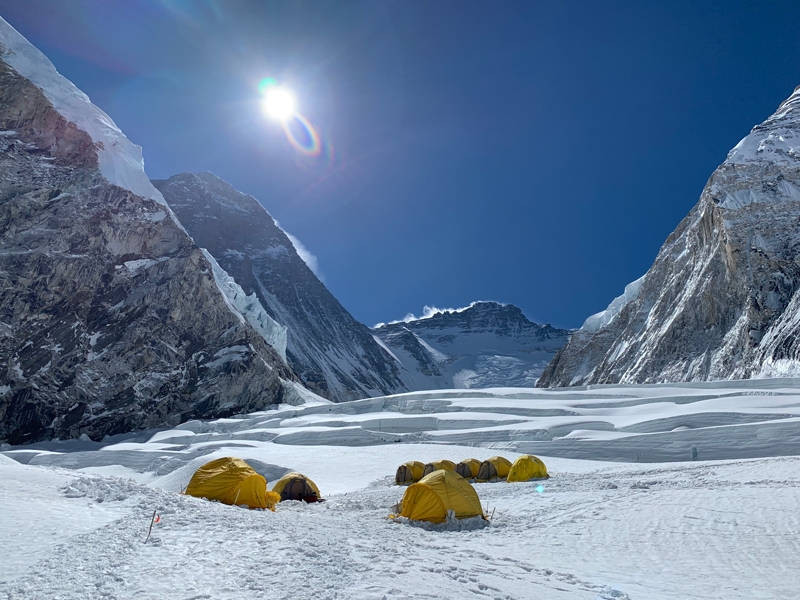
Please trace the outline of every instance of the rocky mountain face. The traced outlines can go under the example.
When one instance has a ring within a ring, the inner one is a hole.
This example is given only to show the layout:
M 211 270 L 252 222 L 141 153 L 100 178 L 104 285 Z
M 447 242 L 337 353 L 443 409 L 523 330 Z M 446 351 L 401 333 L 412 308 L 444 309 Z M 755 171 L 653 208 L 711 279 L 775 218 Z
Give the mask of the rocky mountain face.
M 140 152 L 88 98 L 57 73 L 52 63 L 0 18 L 0 348 L 0 441 L 15 444 L 86 434 L 92 438 L 141 428 L 173 425 L 191 418 L 210 418 L 257 410 L 292 397 L 296 378 L 278 353 L 224 294 L 211 263 L 184 230 L 145 175 Z
M 387 324 L 374 328 L 373 332 L 404 367 L 403 377 L 408 387 L 415 390 L 433 389 L 495 387 L 500 386 L 531 387 L 559 348 L 565 344 L 570 332 L 547 325 L 539 325 L 528 320 L 516 306 L 492 302 L 477 302 L 464 309 L 440 311 L 426 317 Z
M 257 200 L 234 189 L 231 185 L 210 173 L 195 174 L 183 173 L 154 183 L 197 244 L 210 252 L 218 262 L 248 294 L 255 294 L 270 316 L 288 329 L 286 356 L 289 363 L 310 390 L 331 400 L 341 401 L 408 391 L 400 375 L 401 368 L 375 340 L 367 327 L 354 319 L 304 262 L 285 233 Z
M 651 269 L 604 312 L 589 318 L 551 362 L 538 382 L 538 386 L 563 386 L 596 383 L 636 383 L 705 380 L 800 375 L 800 172 L 800 87 L 765 122 L 755 127 L 728 155 L 724 163 L 712 174 L 697 204 L 664 243 Z

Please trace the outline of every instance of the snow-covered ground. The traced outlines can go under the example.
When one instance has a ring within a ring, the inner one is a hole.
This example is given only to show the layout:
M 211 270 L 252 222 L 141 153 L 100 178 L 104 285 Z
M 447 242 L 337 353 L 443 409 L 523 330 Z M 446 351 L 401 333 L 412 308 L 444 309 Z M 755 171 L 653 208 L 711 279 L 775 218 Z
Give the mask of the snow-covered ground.
M 96 442 L 72 441 L 6 448 L 0 461 L 0 598 L 250 598 L 265 594 L 277 598 L 748 598 L 794 598 L 800 588 L 800 456 L 800 382 L 794 379 L 659 386 L 614 386 L 560 391 L 508 389 L 415 393 L 336 405 L 327 403 L 271 411 Z M 395 468 L 406 460 L 482 458 L 499 453 L 513 459 L 517 452 L 534 452 L 544 457 L 553 478 L 542 482 L 476 484 L 477 493 L 493 518 L 487 527 L 415 527 L 386 518 L 404 490 L 392 484 Z M 317 482 L 328 502 L 316 505 L 283 502 L 274 513 L 235 508 L 179 495 L 197 466 L 226 454 L 245 458 L 272 483 L 287 470 L 301 470 Z M 144 543 L 153 509 L 162 516 L 149 541 Z

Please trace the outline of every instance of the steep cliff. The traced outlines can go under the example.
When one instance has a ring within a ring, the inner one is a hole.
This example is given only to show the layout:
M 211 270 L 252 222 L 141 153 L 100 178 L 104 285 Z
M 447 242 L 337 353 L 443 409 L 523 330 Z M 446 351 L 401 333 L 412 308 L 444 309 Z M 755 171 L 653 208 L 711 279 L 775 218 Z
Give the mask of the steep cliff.
M 800 320 L 797 315 L 800 308 L 800 233 L 800 87 L 765 122 L 755 127 L 728 155 L 727 159 L 711 176 L 697 204 L 664 243 L 651 269 L 603 312 L 590 318 L 553 360 L 539 380 L 539 386 L 560 386 L 596 383 L 633 383 L 725 379 L 777 375 L 800 375 Z
M 144 172 L 140 149 L 125 138 L 110 118 L 71 83 L 59 75 L 47 58 L 0 18 L 0 330 L 0 442 L 21 443 L 86 434 L 93 438 L 139 428 L 172 425 L 189 418 L 222 416 L 259 409 L 292 396 L 295 376 L 278 354 L 226 298 L 208 260 L 184 230 Z

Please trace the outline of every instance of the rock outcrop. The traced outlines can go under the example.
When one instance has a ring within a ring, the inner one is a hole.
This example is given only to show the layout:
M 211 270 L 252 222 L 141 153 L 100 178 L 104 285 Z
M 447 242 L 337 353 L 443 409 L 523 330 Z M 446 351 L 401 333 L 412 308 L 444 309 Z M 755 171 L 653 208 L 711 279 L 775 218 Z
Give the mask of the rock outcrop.
M 769 119 L 754 128 L 728 155 L 726 161 L 712 174 L 697 204 L 664 243 L 652 267 L 604 312 L 589 318 L 552 361 L 537 384 L 541 386 L 563 386 L 596 383 L 638 383 L 727 379 L 779 375 L 800 375 L 800 294 L 800 233 L 800 87 Z
M 172 425 L 191 418 L 210 418 L 257 410 L 290 397 L 296 377 L 278 354 L 225 297 L 209 261 L 184 230 L 143 171 L 141 153 L 88 98 L 57 73 L 50 61 L 0 18 L 0 338 L 0 441 L 15 444 L 86 434 L 92 438 L 143 428 Z
M 237 191 L 230 184 L 210 173 L 183 173 L 154 183 L 197 244 L 207 249 L 247 294 L 255 294 L 271 317 L 288 328 L 286 355 L 289 363 L 308 388 L 324 397 L 336 402 L 408 391 L 400 376 L 401 368 L 375 340 L 366 326 L 355 320 L 330 292 L 301 258 L 287 235 L 255 198 Z
M 404 366 L 403 377 L 408 387 L 415 390 L 461 388 L 512 387 L 531 387 L 559 348 L 565 344 L 570 332 L 547 325 L 539 325 L 528 320 L 517 306 L 492 302 L 476 302 L 463 309 L 436 311 L 422 318 L 414 318 L 375 327 L 372 331 Z

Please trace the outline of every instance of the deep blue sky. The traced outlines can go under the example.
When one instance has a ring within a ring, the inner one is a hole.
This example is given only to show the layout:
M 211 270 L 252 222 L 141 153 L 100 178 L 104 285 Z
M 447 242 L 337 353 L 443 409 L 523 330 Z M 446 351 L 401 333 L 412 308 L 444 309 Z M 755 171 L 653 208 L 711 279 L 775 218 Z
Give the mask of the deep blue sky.
M 0 14 L 48 56 L 59 70 L 111 116 L 131 140 L 142 146 L 149 177 L 161 179 L 182 171 L 211 171 L 255 197 L 317 256 L 328 287 L 357 318 L 368 324 L 422 312 L 422 306 L 459 307 L 479 298 L 515 303 L 532 319 L 566 327 L 578 326 L 647 270 L 664 240 L 698 199 L 705 182 L 730 149 L 800 84 L 800 1 L 757 2 L 633 1 L 541 2 L 414 1 L 312 2 L 85 0 L 0 0 Z M 291 148 L 278 125 L 261 114 L 256 83 L 268 75 L 292 88 L 302 112 L 334 149 L 333 157 L 305 158 Z

